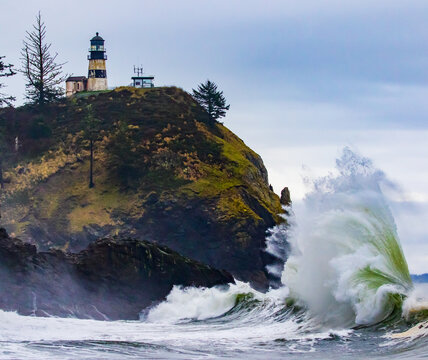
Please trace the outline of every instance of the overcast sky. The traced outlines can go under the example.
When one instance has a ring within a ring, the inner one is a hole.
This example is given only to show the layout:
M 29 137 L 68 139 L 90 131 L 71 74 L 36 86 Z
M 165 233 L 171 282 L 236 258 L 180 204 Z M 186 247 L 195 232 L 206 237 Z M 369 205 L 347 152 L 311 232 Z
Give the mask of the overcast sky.
M 276 192 L 289 185 L 294 201 L 302 199 L 306 190 L 302 181 L 302 174 L 324 175 L 332 168 L 343 147 L 349 145 L 369 158 L 403 189 L 403 201 L 393 207 L 403 245 L 412 273 L 428 272 L 428 228 L 424 225 L 428 215 L 428 2 L 424 0 L 299 0 L 240 0 L 182 0 L 63 1 L 53 0 L 2 0 L 0 18 L 0 55 L 6 55 L 8 61 L 19 67 L 19 53 L 25 33 L 31 26 L 37 12 L 41 10 L 53 50 L 58 52 L 58 60 L 66 62 L 65 72 L 76 75 L 87 75 L 87 52 L 90 39 L 97 31 L 105 38 L 108 58 L 107 67 L 109 87 L 130 84 L 134 65 L 143 65 L 145 73 L 155 75 L 156 85 L 176 85 L 189 91 L 208 78 L 217 83 L 232 106 L 224 122 L 264 159 Z M 19 75 L 7 80 L 7 91 L 22 101 L 25 80 Z

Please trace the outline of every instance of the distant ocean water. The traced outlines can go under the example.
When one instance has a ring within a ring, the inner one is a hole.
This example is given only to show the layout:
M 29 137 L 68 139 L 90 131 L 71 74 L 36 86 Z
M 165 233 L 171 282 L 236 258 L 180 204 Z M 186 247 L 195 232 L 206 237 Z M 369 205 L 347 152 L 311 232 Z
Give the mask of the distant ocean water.
M 428 274 L 423 274 L 419 275 L 411 275 L 412 281 L 416 283 L 428 283 Z

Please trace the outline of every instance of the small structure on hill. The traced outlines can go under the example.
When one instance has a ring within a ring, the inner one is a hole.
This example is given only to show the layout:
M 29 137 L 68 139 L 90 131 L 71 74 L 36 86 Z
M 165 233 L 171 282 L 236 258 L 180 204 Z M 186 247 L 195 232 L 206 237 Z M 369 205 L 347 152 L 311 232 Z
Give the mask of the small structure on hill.
M 107 57 L 104 45 L 105 40 L 97 32 L 95 37 L 90 40 L 90 45 L 88 59 L 89 61 L 88 78 L 84 76 L 73 76 L 66 79 L 66 96 L 68 97 L 76 93 L 83 91 L 99 91 L 108 89 L 107 82 L 106 63 Z
M 150 75 L 143 76 L 143 68 L 141 67 L 139 68 L 134 66 L 134 73 L 138 74 L 137 75 L 137 76 L 132 77 L 133 82 L 132 86 L 136 88 L 153 88 L 154 86 L 154 76 Z
M 87 78 L 84 76 L 71 76 L 66 79 L 66 96 L 68 97 L 78 92 L 85 91 L 86 91 L 87 87 Z

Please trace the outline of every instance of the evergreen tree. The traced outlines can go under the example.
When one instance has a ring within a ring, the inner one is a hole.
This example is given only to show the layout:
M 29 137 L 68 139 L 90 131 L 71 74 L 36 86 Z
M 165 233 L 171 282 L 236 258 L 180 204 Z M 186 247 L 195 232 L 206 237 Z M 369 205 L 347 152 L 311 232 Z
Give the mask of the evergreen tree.
M 0 77 L 8 77 L 12 76 L 16 74 L 13 70 L 13 65 L 11 64 L 5 64 L 3 60 L 1 60 L 5 58 L 4 56 L 0 56 Z M 12 96 L 6 95 L 7 94 L 0 93 L 0 107 L 2 107 L 4 103 L 5 104 L 9 106 L 12 106 L 12 102 L 16 99 Z M 5 85 L 1 83 L 0 84 L 0 89 L 5 87 Z
M 0 130 L 0 189 L 4 189 L 3 169 L 3 158 L 7 151 L 6 143 L 4 134 Z
M 2 126 L 0 129 L 0 189 L 4 189 L 4 183 L 3 170 L 5 162 L 6 162 L 10 159 L 12 147 L 10 139 L 6 135 L 6 129 Z M 3 118 L 2 121 L 3 123 Z
M 110 140 L 106 147 L 108 158 L 108 168 L 112 176 L 119 180 L 122 185 L 126 186 L 133 182 L 137 178 L 146 170 L 145 158 L 149 155 L 149 151 L 143 147 L 138 145 L 138 140 L 142 138 L 139 136 L 135 136 L 137 130 L 127 123 L 127 121 L 122 119 L 117 122 L 114 130 L 111 135 Z
M 0 220 L 1 218 L 1 197 L 4 187 L 3 166 L 5 161 L 10 153 L 10 150 L 8 146 L 7 141 L 5 134 L 4 126 L 0 126 Z M 0 119 L 2 123 L 0 125 L 4 125 L 3 123 L 3 119 Z
M 62 75 L 62 67 L 65 63 L 59 64 L 55 62 L 58 54 L 52 55 L 50 49 L 52 44 L 46 42 L 46 27 L 41 17 L 40 11 L 36 17 L 36 22 L 33 26 L 33 31 L 26 31 L 26 36 L 21 53 L 22 67 L 21 71 L 27 79 L 26 90 L 26 96 L 31 102 L 41 106 L 57 99 L 64 93 L 63 89 L 59 85 L 65 81 L 66 77 Z
M 206 110 L 209 115 L 211 120 L 217 120 L 222 117 L 226 116 L 226 111 L 230 109 L 230 105 L 226 105 L 226 100 L 224 96 L 222 91 L 218 91 L 217 86 L 214 82 L 207 80 L 204 84 L 200 84 L 197 90 L 193 89 L 193 96 L 198 103 Z
M 94 151 L 94 145 L 96 141 L 100 139 L 100 131 L 101 121 L 95 117 L 92 105 L 88 105 L 86 111 L 86 115 L 83 120 L 83 138 L 89 142 L 90 158 L 89 186 L 89 188 L 93 188 L 95 185 L 93 179 L 93 173 Z

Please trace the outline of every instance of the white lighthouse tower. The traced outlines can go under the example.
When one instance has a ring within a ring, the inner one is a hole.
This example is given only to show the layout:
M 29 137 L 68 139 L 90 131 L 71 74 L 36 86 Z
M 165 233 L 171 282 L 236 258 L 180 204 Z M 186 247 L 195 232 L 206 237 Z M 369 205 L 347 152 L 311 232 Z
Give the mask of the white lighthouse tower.
M 87 91 L 94 91 L 107 90 L 108 88 L 107 84 L 106 63 L 107 58 L 106 51 L 104 47 L 104 40 L 97 31 L 95 38 L 94 36 L 90 41 L 91 46 L 90 46 L 88 58 L 89 62 L 88 78 L 87 83 Z

